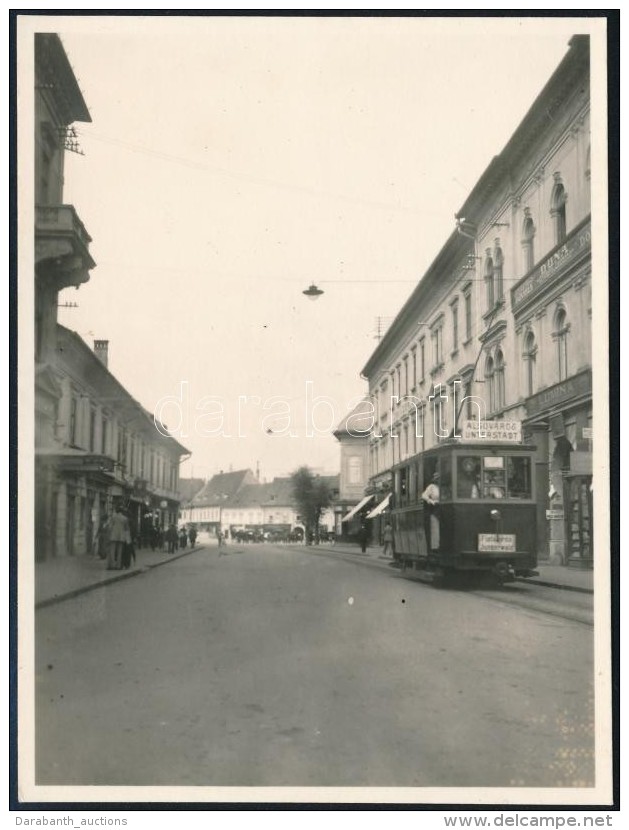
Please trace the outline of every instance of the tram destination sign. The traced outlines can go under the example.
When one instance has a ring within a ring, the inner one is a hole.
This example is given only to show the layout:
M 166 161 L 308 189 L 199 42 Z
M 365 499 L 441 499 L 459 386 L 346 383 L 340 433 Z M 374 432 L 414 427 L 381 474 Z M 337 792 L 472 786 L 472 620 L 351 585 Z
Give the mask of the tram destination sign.
M 486 420 L 465 420 L 462 425 L 461 437 L 463 441 L 501 442 L 510 443 L 522 443 L 522 426 L 521 421 L 512 419 L 496 420 Z
M 500 552 L 515 553 L 516 549 L 516 538 L 515 534 L 478 534 L 478 552 Z

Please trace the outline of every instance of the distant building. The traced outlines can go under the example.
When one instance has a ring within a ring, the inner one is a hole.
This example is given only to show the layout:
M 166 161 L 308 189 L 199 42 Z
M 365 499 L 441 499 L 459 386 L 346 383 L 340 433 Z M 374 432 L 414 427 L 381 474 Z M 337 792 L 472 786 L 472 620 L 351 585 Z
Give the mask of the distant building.
M 198 524 L 202 529 L 215 533 L 219 529 L 233 533 L 237 530 L 254 530 L 262 533 L 271 532 L 289 532 L 302 525 L 298 507 L 294 497 L 290 477 L 278 477 L 269 482 L 260 483 L 252 471 L 248 469 L 216 475 L 205 484 L 182 512 L 182 521 Z M 321 523 L 329 532 L 334 530 L 334 509 L 325 510 Z M 338 476 L 322 476 L 330 488 L 334 499 L 338 497 Z
M 357 404 L 352 411 L 345 416 L 334 431 L 335 438 L 339 441 L 341 450 L 339 484 L 339 495 L 335 505 L 335 533 L 338 538 L 354 537 L 360 528 L 361 520 L 368 508 L 368 503 L 364 504 L 365 512 L 356 511 L 344 521 L 345 517 L 361 502 L 365 500 L 365 494 L 370 482 L 370 470 L 369 457 L 371 433 L 373 422 L 373 406 L 367 398 Z
M 226 472 L 222 472 L 209 479 L 183 509 L 181 515 L 181 520 L 185 523 L 194 523 L 209 531 L 215 532 L 222 527 L 223 519 L 223 509 L 228 501 L 244 486 L 256 483 L 256 478 L 250 469 Z

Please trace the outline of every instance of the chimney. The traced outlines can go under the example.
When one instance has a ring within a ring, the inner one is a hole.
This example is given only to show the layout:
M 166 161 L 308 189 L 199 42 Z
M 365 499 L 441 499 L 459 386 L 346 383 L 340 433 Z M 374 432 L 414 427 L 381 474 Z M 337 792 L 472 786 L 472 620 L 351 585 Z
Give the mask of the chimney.
M 94 340 L 93 346 L 95 354 L 107 369 L 108 366 L 108 350 L 109 340 Z

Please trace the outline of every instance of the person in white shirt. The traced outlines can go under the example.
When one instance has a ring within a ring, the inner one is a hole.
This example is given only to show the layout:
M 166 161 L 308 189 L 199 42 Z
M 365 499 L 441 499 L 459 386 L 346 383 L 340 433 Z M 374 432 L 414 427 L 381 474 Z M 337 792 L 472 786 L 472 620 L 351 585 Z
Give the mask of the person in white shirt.
M 429 549 L 436 552 L 439 548 L 440 537 L 439 520 L 436 510 L 440 502 L 439 473 L 435 471 L 430 484 L 426 488 L 422 494 L 422 499 L 428 508 L 429 521 L 424 524 L 428 530 L 429 540 Z

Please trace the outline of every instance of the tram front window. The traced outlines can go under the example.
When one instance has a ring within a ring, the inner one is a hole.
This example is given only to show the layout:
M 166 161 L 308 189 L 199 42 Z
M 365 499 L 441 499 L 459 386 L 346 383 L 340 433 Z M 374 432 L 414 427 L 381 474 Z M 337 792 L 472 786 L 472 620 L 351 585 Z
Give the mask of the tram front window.
M 457 498 L 480 498 L 481 492 L 480 474 L 481 470 L 481 456 L 465 456 L 457 458 Z
M 520 499 L 529 499 L 532 497 L 531 482 L 531 459 L 528 457 L 509 457 L 507 460 L 507 472 L 508 494 L 509 498 Z
M 482 491 L 483 498 L 490 499 L 503 499 L 506 495 L 505 461 L 504 457 L 486 456 L 483 460 Z

